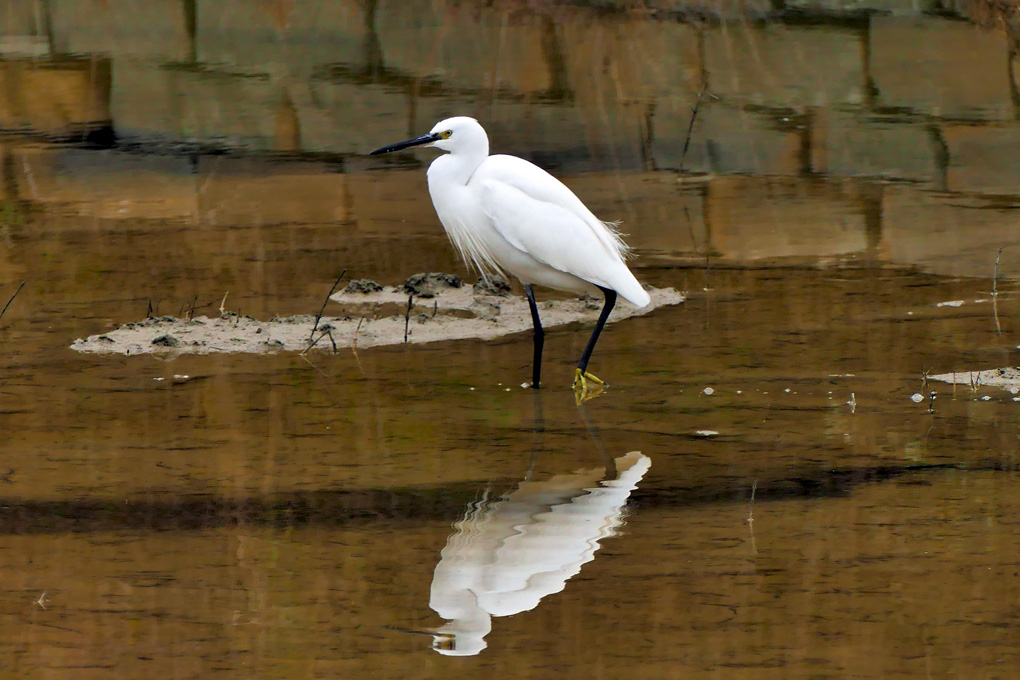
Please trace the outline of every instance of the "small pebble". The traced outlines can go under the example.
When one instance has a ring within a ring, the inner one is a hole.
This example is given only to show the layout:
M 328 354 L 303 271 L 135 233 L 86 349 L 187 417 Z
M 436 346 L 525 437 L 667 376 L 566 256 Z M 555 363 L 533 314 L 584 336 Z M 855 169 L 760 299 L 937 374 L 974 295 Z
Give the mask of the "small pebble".
M 707 395 L 711 395 L 714 393 L 714 389 L 711 387 L 708 387 L 704 388 L 703 393 Z
M 910 397 L 913 402 L 918 403 L 922 402 L 924 398 L 922 394 L 918 393 L 915 393 Z

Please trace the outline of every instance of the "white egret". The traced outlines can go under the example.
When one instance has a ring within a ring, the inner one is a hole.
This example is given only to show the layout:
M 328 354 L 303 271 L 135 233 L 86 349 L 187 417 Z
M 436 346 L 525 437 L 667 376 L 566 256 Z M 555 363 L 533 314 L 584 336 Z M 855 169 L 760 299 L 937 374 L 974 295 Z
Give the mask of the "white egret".
M 589 380 L 603 386 L 604 382 L 586 371 L 593 349 L 619 295 L 640 308 L 650 303 L 650 297 L 623 262 L 629 250 L 613 226 L 598 219 L 569 188 L 544 170 L 523 159 L 507 155 L 490 155 L 487 133 L 474 118 L 460 116 L 438 122 L 427 135 L 376 149 L 372 156 L 416 146 L 432 146 L 450 152 L 433 161 L 427 172 L 429 191 L 437 213 L 447 233 L 468 266 L 473 266 L 484 276 L 494 273 L 509 273 L 521 280 L 529 302 L 534 328 L 533 388 L 539 388 L 544 335 L 532 286 L 536 284 L 555 289 L 579 293 L 603 293 L 606 302 L 575 372 L 574 387 L 582 398 L 587 396 Z

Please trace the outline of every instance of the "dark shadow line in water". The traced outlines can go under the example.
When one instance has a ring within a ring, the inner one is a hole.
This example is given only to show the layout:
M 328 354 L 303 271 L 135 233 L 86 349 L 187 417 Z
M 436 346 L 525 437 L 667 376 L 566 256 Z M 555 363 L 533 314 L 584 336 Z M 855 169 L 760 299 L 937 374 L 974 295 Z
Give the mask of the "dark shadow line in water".
M 291 527 L 304 525 L 353 526 L 392 522 L 402 523 L 445 522 L 462 515 L 464 507 L 476 499 L 479 485 L 509 491 L 518 484 L 518 480 L 503 480 L 497 483 L 460 483 L 441 487 L 298 492 L 233 499 L 208 496 L 170 497 L 135 500 L 109 498 L 44 501 L 0 499 L 0 535 L 79 533 L 119 531 L 152 532 L 215 529 L 231 526 Z M 1016 471 L 991 460 L 979 466 L 954 464 L 887 466 L 838 470 L 804 470 L 790 477 L 771 480 L 758 478 L 755 494 L 756 503 L 789 499 L 841 497 L 856 487 L 913 475 L 951 471 Z M 643 488 L 633 492 L 629 504 L 639 509 L 679 508 L 717 503 L 746 503 L 752 488 L 746 479 L 732 479 L 708 486 Z

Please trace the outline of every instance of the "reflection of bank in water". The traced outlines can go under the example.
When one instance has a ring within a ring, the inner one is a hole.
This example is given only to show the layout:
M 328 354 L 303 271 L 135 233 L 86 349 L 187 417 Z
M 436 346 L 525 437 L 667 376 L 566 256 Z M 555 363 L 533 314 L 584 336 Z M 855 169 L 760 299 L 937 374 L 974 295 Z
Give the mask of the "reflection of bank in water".
M 614 535 L 623 520 L 625 502 L 652 463 L 648 457 L 635 450 L 616 459 L 617 478 L 604 481 L 602 468 L 587 469 L 541 482 L 522 482 L 518 489 L 495 500 L 484 498 L 471 505 L 444 548 L 432 582 L 430 607 L 449 622 L 435 631 L 434 649 L 444 655 L 461 656 L 475 655 L 487 646 L 484 638 L 491 630 L 491 616 L 508 616 L 533 609 L 543 597 L 563 590 L 567 580 L 576 575 L 584 564 L 592 560 L 602 538 Z

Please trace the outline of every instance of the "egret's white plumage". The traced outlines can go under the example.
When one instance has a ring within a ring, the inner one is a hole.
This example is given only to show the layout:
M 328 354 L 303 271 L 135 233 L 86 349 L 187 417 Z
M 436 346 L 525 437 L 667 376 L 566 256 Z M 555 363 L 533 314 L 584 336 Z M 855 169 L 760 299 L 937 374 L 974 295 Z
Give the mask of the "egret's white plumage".
M 537 284 L 564 291 L 598 294 L 598 286 L 614 290 L 638 308 L 647 305 L 651 299 L 623 262 L 628 249 L 613 227 L 597 219 L 569 188 L 549 173 L 525 160 L 509 155 L 489 155 L 488 137 L 479 123 L 471 117 L 455 117 L 439 122 L 429 134 L 453 133 L 433 145 L 450 153 L 434 160 L 428 171 L 429 190 L 441 222 L 463 258 L 482 272 L 508 272 L 526 284 Z
M 525 286 L 535 324 L 535 361 L 533 386 L 539 385 L 543 333 L 531 288 L 532 283 L 569 292 L 596 294 L 602 292 L 606 297 L 606 305 L 578 367 L 577 378 L 587 390 L 585 378 L 598 380 L 586 372 L 587 362 L 618 294 L 640 308 L 650 303 L 650 297 L 624 263 L 628 248 L 613 225 L 599 220 L 567 186 L 544 170 L 523 159 L 506 155 L 489 155 L 489 140 L 482 126 L 473 118 L 460 116 L 438 122 L 427 135 L 376 150 L 373 155 L 419 145 L 431 145 L 449 152 L 433 161 L 427 172 L 429 191 L 439 217 L 449 237 L 465 261 L 484 275 L 495 273 L 515 275 Z

